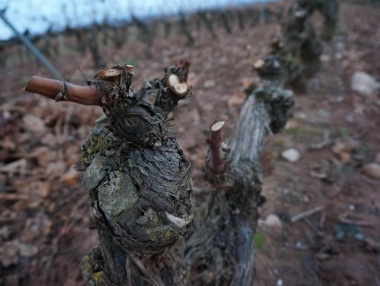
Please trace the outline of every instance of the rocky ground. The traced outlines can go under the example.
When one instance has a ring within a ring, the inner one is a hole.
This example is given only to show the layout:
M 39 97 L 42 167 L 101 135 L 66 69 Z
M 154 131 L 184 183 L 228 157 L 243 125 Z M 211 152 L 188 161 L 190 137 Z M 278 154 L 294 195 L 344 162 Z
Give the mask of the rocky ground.
M 293 117 L 281 134 L 267 137 L 262 161 L 266 173 L 263 193 L 268 200 L 260 210 L 261 218 L 255 239 L 257 276 L 258 285 L 380 285 L 380 131 L 380 104 L 379 91 L 352 90 L 351 86 L 352 76 L 360 70 L 380 80 L 380 34 L 380 7 L 342 5 L 340 22 L 334 41 L 324 44 L 323 65 L 318 75 L 310 81 L 306 92 L 296 94 L 296 104 Z M 79 267 L 80 258 L 97 243 L 97 232 L 89 229 L 89 220 L 87 195 L 79 182 L 81 174 L 73 169 L 79 161 L 80 146 L 97 117 L 102 113 L 100 109 L 67 103 L 57 103 L 39 96 L 25 93 L 22 88 L 31 75 L 50 76 L 35 61 L 13 63 L 1 69 L 0 86 L 0 285 L 83 285 Z M 153 59 L 145 59 L 143 43 L 135 42 L 118 49 L 108 46 L 101 50 L 109 65 L 129 63 L 135 66 L 134 89 L 138 89 L 143 80 L 161 76 L 163 67 L 172 65 L 179 59 L 187 59 L 192 63 L 190 79 L 194 95 L 181 103 L 175 114 L 179 142 L 194 167 L 193 176 L 196 187 L 195 195 L 200 209 L 209 191 L 209 186 L 204 182 L 202 169 L 206 150 L 206 138 L 209 125 L 216 120 L 226 120 L 226 134 L 231 133 L 237 112 L 244 99 L 244 89 L 257 80 L 251 69 L 251 62 L 268 52 L 269 42 L 276 30 L 275 23 L 242 30 L 236 25 L 230 35 L 221 28 L 217 30 L 219 39 L 213 39 L 207 31 L 197 32 L 195 46 L 185 46 L 186 39 L 180 36 L 154 40 Z M 68 49 L 64 54 L 51 60 L 70 82 L 84 84 L 83 74 L 89 79 L 96 73 L 90 55 L 81 56 Z M 251 46 L 253 56 L 247 52 L 247 45 Z

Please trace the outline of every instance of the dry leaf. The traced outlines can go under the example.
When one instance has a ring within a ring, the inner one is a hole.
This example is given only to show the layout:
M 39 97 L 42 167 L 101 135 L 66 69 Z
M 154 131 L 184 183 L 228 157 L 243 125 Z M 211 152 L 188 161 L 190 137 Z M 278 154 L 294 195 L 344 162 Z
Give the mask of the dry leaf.
M 246 94 L 242 91 L 241 91 L 233 94 L 228 100 L 227 104 L 229 109 L 232 109 L 238 106 L 242 105 L 246 97 Z
M 33 185 L 35 193 L 40 197 L 44 198 L 48 196 L 50 192 L 51 188 L 51 183 L 47 181 L 37 181 L 39 182 L 35 182 Z
M 60 181 L 64 183 L 65 184 L 70 187 L 75 187 L 77 184 L 78 186 L 78 180 L 80 177 L 81 173 L 75 170 L 73 165 L 61 178 Z
M 56 160 L 56 156 L 54 151 L 53 153 L 52 150 L 45 146 L 41 147 L 36 148 L 32 154 L 32 157 L 35 157 L 37 161 L 39 166 L 45 168 L 47 167 L 48 163 Z
M 44 123 L 41 118 L 38 117 L 31 114 L 27 114 L 23 116 L 23 126 L 25 129 L 26 130 L 36 135 L 40 135 L 46 131 L 46 127 Z
M 9 173 L 7 174 L 11 177 L 16 173 L 20 174 L 20 176 L 24 176 L 26 172 L 27 166 L 27 160 L 25 159 L 19 159 L 19 160 L 12 162 L 3 166 L 2 166 L 0 171 L 4 173 Z
M 348 146 L 342 142 L 337 141 L 335 144 L 332 148 L 333 153 L 334 153 L 339 160 L 343 163 L 347 163 L 350 161 L 351 157 Z

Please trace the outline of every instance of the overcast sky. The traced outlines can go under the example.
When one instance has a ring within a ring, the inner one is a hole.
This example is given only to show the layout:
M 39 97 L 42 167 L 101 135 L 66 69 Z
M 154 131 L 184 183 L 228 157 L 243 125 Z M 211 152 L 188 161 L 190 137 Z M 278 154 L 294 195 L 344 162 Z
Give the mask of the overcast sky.
M 23 32 L 27 29 L 32 34 L 37 34 L 45 32 L 50 26 L 54 30 L 62 30 L 69 22 L 72 27 L 83 25 L 87 25 L 94 22 L 102 22 L 105 18 L 111 21 L 128 19 L 131 14 L 141 17 L 151 15 L 176 13 L 183 10 L 183 12 L 205 8 L 231 6 L 256 2 L 265 2 L 269 0 L 165 0 L 64 0 L 0 0 L 0 9 L 6 8 L 5 16 L 11 21 L 18 31 Z M 12 31 L 0 20 L 0 40 L 4 40 L 13 36 Z

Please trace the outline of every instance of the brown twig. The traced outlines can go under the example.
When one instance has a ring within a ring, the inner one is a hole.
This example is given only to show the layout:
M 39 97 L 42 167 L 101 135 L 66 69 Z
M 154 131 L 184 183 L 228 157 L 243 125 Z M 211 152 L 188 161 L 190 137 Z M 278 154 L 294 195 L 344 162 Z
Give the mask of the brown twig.
M 30 197 L 26 195 L 17 194 L 13 193 L 0 193 L 0 201 L 13 201 L 22 200 L 26 200 L 30 199 Z
M 50 79 L 37 76 L 33 76 L 29 81 L 25 87 L 25 91 L 33 93 L 37 93 L 54 100 L 59 101 L 68 101 L 75 102 L 79 104 L 88 105 L 93 105 L 102 106 L 102 98 L 104 95 L 98 90 L 94 87 L 86 86 L 80 86 L 68 83 L 61 81 Z
M 374 227 L 377 226 L 373 223 L 369 221 L 360 220 L 356 220 L 344 217 L 345 216 L 339 216 L 338 221 L 345 224 L 357 225 L 358 226 L 370 227 Z
M 210 167 L 214 173 L 223 173 L 226 167 L 226 162 L 222 155 L 222 149 L 223 133 L 223 129 L 225 122 L 223 121 L 215 121 L 210 127 L 210 138 L 208 142 L 208 143 L 210 147 Z
M 311 209 L 307 211 L 300 213 L 296 215 L 291 218 L 291 222 L 294 223 L 308 216 L 312 215 L 321 211 L 326 207 L 322 206 L 318 206 L 316 207 Z

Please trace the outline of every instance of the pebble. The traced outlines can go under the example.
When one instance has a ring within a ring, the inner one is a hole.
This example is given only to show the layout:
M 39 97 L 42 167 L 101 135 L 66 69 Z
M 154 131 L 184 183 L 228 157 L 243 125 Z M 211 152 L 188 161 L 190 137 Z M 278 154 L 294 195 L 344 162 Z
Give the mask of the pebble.
M 295 248 L 298 249 L 302 249 L 304 247 L 302 243 L 303 242 L 297 241 L 295 245 Z
M 290 162 L 297 162 L 300 158 L 301 155 L 300 154 L 296 149 L 292 148 L 286 150 L 281 153 L 282 157 Z
M 264 222 L 265 225 L 269 227 L 282 227 L 282 225 L 281 221 L 277 215 L 273 214 L 269 214 L 266 218 Z
M 204 88 L 208 88 L 206 89 L 214 87 L 216 84 L 214 80 L 210 79 L 211 80 L 207 80 L 204 84 Z
M 327 63 L 331 61 L 331 57 L 330 56 L 326 54 L 322 54 L 320 58 L 321 61 Z
M 353 115 L 349 114 L 345 116 L 345 119 L 347 123 L 354 123 L 355 121 L 355 117 L 354 119 Z
M 362 171 L 367 175 L 370 177 L 380 179 L 380 164 L 378 163 L 369 163 L 362 167 Z
M 351 81 L 351 89 L 360 93 L 360 94 L 368 96 L 373 94 L 376 90 L 380 88 L 380 83 L 375 80 L 372 76 L 364 72 L 358 71 L 356 71 L 353 75 Z

